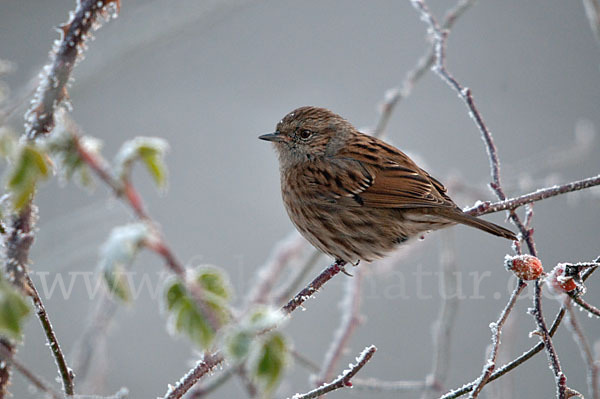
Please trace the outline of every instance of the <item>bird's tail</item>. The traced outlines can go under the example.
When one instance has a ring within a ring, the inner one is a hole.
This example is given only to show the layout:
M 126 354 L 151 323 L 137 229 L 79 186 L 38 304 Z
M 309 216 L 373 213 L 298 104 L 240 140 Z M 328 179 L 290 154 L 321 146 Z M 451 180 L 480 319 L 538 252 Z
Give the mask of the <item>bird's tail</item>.
M 495 224 L 479 218 L 470 215 L 459 210 L 456 212 L 451 212 L 445 214 L 445 216 L 454 221 L 458 223 L 467 225 L 479 229 L 488 233 L 508 239 L 513 240 L 517 240 L 516 235 L 511 231 Z

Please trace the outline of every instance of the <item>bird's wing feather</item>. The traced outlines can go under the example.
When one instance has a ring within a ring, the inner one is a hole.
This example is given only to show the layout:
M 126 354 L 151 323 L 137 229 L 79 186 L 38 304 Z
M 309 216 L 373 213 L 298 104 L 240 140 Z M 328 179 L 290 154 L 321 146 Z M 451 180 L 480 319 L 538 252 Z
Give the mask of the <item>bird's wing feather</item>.
M 345 197 L 351 197 L 354 201 L 345 201 L 350 205 L 357 205 L 378 208 L 405 208 L 428 207 L 456 208 L 456 206 L 446 193 L 446 189 L 442 184 L 416 165 L 410 158 L 400 151 L 379 140 L 369 138 L 371 147 L 375 144 L 385 150 L 375 153 L 358 149 L 352 145 L 350 150 L 338 153 L 331 163 L 334 167 L 335 173 L 341 180 L 342 185 L 350 194 Z M 347 178 L 348 171 L 358 172 L 364 179 L 351 179 Z

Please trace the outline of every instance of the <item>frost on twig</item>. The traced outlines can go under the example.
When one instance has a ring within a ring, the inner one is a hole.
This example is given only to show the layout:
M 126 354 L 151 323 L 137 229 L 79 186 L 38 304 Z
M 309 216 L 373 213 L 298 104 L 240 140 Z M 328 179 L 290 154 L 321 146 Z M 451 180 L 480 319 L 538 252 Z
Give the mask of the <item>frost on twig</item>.
M 400 88 L 393 88 L 386 91 L 383 102 L 380 107 L 380 114 L 372 135 L 379 138 L 383 135 L 392 113 L 398 103 L 410 95 L 414 86 L 431 67 L 435 61 L 434 46 L 428 48 L 427 53 L 420 58 L 417 63 L 405 76 Z M 463 15 L 469 8 L 475 4 L 475 0 L 459 0 L 455 6 L 446 12 L 442 25 L 442 29 L 450 29 L 459 17 Z
M 356 359 L 356 364 L 350 364 L 348 369 L 331 382 L 323 385 L 320 387 L 304 394 L 296 394 L 290 399 L 309 399 L 316 398 L 327 393 L 341 388 L 352 387 L 352 383 L 351 380 L 371 358 L 377 349 L 375 346 L 369 346 L 363 350 L 363 351 Z
M 595 362 L 593 354 L 590 345 L 581 328 L 578 321 L 570 298 L 565 298 L 564 304 L 567 310 L 567 326 L 571 332 L 573 339 L 579 348 L 582 359 L 585 363 L 587 369 L 586 372 L 587 376 L 588 392 L 592 399 L 600 399 L 600 390 L 599 386 L 600 382 L 600 363 Z
M 335 367 L 347 346 L 354 331 L 359 325 L 361 321 L 360 313 L 361 297 L 361 285 L 364 273 L 362 268 L 358 268 L 353 279 L 346 279 L 346 291 L 344 299 L 339 306 L 341 310 L 342 316 L 340 324 L 334 335 L 334 337 L 326 353 L 321 370 L 316 380 L 316 385 L 320 385 L 332 378 Z
M 50 63 L 44 67 L 40 75 L 40 83 L 30 107 L 25 116 L 25 122 L 26 134 L 29 139 L 34 139 L 41 135 L 49 133 L 54 127 L 57 107 L 68 104 L 69 97 L 67 91 L 67 87 L 70 81 L 73 68 L 83 58 L 83 53 L 86 48 L 86 42 L 91 36 L 91 30 L 97 30 L 101 25 L 101 21 L 116 17 L 120 4 L 120 0 L 79 0 L 76 10 L 70 13 L 69 21 L 59 27 L 61 38 L 56 41 L 50 53 Z
M 511 295 L 507 304 L 496 322 L 490 324 L 490 328 L 492 331 L 492 349 L 488 360 L 484 367 L 481 375 L 478 380 L 477 384 L 471 393 L 470 398 L 476 398 L 488 381 L 496 366 L 496 361 L 500 345 L 501 335 L 501 330 L 514 306 L 518 297 L 526 286 L 527 285 L 523 280 L 519 279 L 516 286 Z

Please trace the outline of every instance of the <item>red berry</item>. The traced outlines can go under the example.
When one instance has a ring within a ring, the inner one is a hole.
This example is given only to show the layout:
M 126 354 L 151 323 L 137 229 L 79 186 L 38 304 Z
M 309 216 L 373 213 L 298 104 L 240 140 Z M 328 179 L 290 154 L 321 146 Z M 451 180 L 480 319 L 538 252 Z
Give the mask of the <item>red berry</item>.
M 567 293 L 575 290 L 579 288 L 579 287 L 573 276 L 567 276 L 565 272 L 567 266 L 563 263 L 559 263 L 550 273 L 548 277 L 547 282 L 553 291 L 559 293 Z
M 507 255 L 505 258 L 505 265 L 506 269 L 512 271 L 519 279 L 526 280 L 537 280 L 543 273 L 543 267 L 541 261 L 536 257 L 529 255 L 523 255 L 511 256 Z

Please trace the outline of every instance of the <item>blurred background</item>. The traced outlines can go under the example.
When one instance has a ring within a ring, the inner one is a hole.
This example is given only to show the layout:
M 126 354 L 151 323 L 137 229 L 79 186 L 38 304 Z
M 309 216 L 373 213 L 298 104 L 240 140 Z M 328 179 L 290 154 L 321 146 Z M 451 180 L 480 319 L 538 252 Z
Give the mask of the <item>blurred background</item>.
M 74 108 L 71 115 L 87 134 L 103 140 L 103 154 L 110 160 L 124 141 L 138 135 L 163 137 L 169 141 L 169 190 L 158 195 L 145 171 L 137 167 L 135 178 L 151 214 L 159 221 L 175 253 L 189 265 L 214 264 L 227 270 L 241 304 L 275 244 L 293 231 L 280 199 L 277 159 L 271 147 L 256 136 L 271 131 L 282 116 L 300 105 L 315 105 L 330 108 L 365 130 L 374 128 L 386 90 L 397 87 L 427 49 L 426 27 L 408 1 L 192 1 L 123 0 L 119 17 L 101 28 L 75 72 L 70 94 Z M 581 2 L 554 0 L 535 2 L 481 0 L 458 20 L 448 39 L 448 67 L 460 82 L 471 88 L 478 106 L 495 139 L 502 164 L 502 179 L 510 196 L 600 173 L 596 127 L 600 126 L 600 48 L 592 33 Z M 380 350 L 359 375 L 387 380 L 422 380 L 432 370 L 432 327 L 441 305 L 440 251 L 445 245 L 454 252 L 459 282 L 458 314 L 453 328 L 446 389 L 457 387 L 479 376 L 490 340 L 489 323 L 498 319 L 516 280 L 503 269 L 503 257 L 512 251 L 507 242 L 464 227 L 429 234 L 391 262 L 364 265 L 362 323 L 337 369 L 341 371 L 365 347 L 373 343 Z M 96 269 L 98 249 L 112 228 L 133 220 L 130 212 L 99 183 L 93 193 L 53 180 L 38 190 L 39 228 L 31 255 L 33 274 L 64 350 L 72 355 L 93 306 L 82 276 Z M 441 79 L 430 71 L 393 113 L 385 138 L 413 156 L 432 174 L 447 184 L 461 207 L 494 197 L 488 188 L 489 167 L 484 145 L 462 102 Z M 187 371 L 197 356 L 185 338 L 173 338 L 167 332 L 160 299 L 162 260 L 144 252 L 133 266 L 139 285 L 145 275 L 149 284 L 129 307 L 119 307 L 99 362 L 100 395 L 112 393 L 126 385 L 132 398 L 160 396 Z M 11 88 L 10 101 L 27 100 L 57 35 L 54 27 L 66 21 L 75 1 L 4 0 L 0 5 L 0 58 L 11 62 L 15 69 L 2 80 Z M 600 192 L 596 189 L 553 198 L 536 204 L 533 224 L 540 258 L 548 272 L 558 262 L 590 261 L 599 255 Z M 347 276 L 338 276 L 284 328 L 296 350 L 320 365 L 340 319 L 339 305 Z M 554 378 L 542 353 L 482 391 L 488 397 L 552 397 L 555 391 Z M 536 326 L 526 310 L 531 304 L 530 289 L 511 314 L 501 358 L 509 361 L 539 341 L 527 336 Z M 31 316 L 18 358 L 52 382 L 57 371 L 36 318 Z M 562 324 L 555 336 L 555 344 L 570 387 L 587 394 L 585 366 L 569 330 Z M 296 362 L 288 371 L 277 398 L 309 390 L 308 371 Z M 420 393 L 371 392 L 349 389 L 329 394 L 333 398 L 375 398 L 420 397 Z M 598 357 L 600 334 L 597 320 L 580 313 L 579 320 Z M 38 397 L 16 372 L 10 389 L 18 399 Z M 244 387 L 235 378 L 211 397 L 245 397 Z M 600 305 L 600 277 L 594 274 L 588 283 L 587 301 Z M 547 294 L 543 310 L 550 323 L 560 303 Z M 428 3 L 439 19 L 454 2 L 436 0 Z M 22 132 L 23 107 L 9 123 L 17 133 Z M 322 256 L 310 277 L 331 261 Z M 485 218 L 503 224 L 503 213 Z

